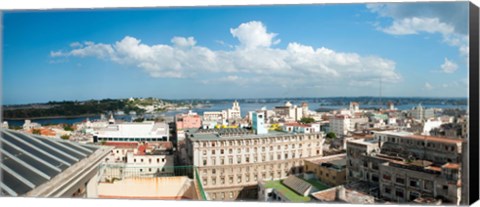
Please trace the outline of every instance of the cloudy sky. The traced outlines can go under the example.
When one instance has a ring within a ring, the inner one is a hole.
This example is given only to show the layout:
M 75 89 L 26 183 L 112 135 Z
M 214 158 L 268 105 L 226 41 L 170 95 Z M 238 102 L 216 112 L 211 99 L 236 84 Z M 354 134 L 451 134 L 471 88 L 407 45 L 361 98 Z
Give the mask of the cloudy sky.
M 409 3 L 296 6 L 208 7 L 187 8 L 86 10 L 21 12 L 6 12 L 3 17 L 3 104 L 43 102 L 54 100 L 79 100 L 105 98 L 150 97 L 178 99 L 187 98 L 250 98 L 273 97 L 379 96 L 379 87 L 381 81 L 383 96 L 467 97 L 468 84 L 468 2 L 450 3 Z

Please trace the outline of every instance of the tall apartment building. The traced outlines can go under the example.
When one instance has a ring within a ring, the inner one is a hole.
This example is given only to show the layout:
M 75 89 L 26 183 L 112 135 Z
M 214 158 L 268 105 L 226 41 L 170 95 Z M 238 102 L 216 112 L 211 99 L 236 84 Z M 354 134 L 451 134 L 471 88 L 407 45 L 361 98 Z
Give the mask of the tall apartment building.
M 378 132 L 373 139 L 367 140 L 355 140 L 347 142 L 347 183 L 359 182 L 363 182 L 370 188 L 369 192 L 384 199 L 396 202 L 417 202 L 423 199 L 435 199 L 443 202 L 457 204 L 461 203 L 461 168 L 462 140 L 438 137 L 415 135 L 410 133 L 396 132 Z
M 274 110 L 276 114 L 277 115 L 292 121 L 299 121 L 304 117 L 308 115 L 308 104 L 304 102 L 305 103 L 302 103 L 301 107 L 296 106 L 298 105 L 293 105 L 289 102 L 286 102 L 284 106 L 275 106 Z
M 303 134 L 291 134 L 279 132 L 270 132 L 266 134 L 252 134 L 251 130 L 241 129 L 222 129 L 218 130 L 211 130 L 207 133 L 198 132 L 187 135 L 186 142 L 188 155 L 193 165 L 198 167 L 199 174 L 201 177 L 205 191 L 209 194 L 209 199 L 216 200 L 257 199 L 257 187 L 258 181 L 264 180 L 281 179 L 293 174 L 297 174 L 303 172 L 304 158 L 317 157 L 322 156 L 323 133 Z
M 429 109 L 425 109 L 420 103 L 419 105 L 415 107 L 411 110 L 411 114 L 412 118 L 419 120 L 429 119 L 430 118 L 435 118 L 434 109 L 430 108 Z
M 329 130 L 334 133 L 339 137 L 347 135 L 348 132 L 356 130 L 356 126 L 359 125 L 363 124 L 368 123 L 368 118 L 366 117 L 353 117 L 346 115 L 337 115 L 335 116 L 334 116 L 329 119 L 330 123 L 330 127 Z

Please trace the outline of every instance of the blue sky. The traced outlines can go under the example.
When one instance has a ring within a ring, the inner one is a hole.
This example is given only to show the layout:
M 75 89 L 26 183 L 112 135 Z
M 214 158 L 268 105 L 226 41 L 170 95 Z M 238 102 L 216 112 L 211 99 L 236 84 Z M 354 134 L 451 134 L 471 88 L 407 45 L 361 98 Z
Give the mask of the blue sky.
M 54 100 L 81 100 L 107 98 L 152 97 L 177 99 L 186 98 L 248 98 L 273 97 L 378 96 L 381 79 L 383 96 L 467 97 L 468 85 L 468 27 L 468 3 L 452 3 L 349 4 L 334 5 L 211 7 L 178 8 L 86 10 L 11 12 L 3 13 L 3 104 L 11 104 L 44 102 Z

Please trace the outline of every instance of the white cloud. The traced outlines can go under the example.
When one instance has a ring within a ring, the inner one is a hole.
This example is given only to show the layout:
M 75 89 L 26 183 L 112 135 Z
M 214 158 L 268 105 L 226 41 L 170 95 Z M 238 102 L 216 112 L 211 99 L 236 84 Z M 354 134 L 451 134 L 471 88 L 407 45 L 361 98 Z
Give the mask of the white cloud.
M 171 41 L 175 46 L 182 47 L 191 47 L 195 45 L 196 44 L 196 40 L 192 37 L 185 38 L 183 37 L 173 37 Z
M 333 80 L 342 85 L 357 84 L 364 85 L 371 82 L 377 83 L 380 76 L 384 82 L 396 83 L 401 81 L 401 76 L 395 69 L 395 61 L 375 56 L 365 56 L 355 53 L 338 52 L 324 47 L 318 48 L 293 42 L 288 44 L 286 48 L 272 48 L 276 34 L 267 32 L 266 27 L 260 22 L 253 22 L 242 23 L 239 27 L 230 30 L 232 34 L 241 43 L 230 50 L 214 50 L 197 45 L 194 37 L 175 37 L 171 39 L 172 45 L 160 44 L 148 45 L 143 43 L 137 38 L 128 36 L 112 44 L 108 44 L 88 42 L 77 46 L 66 52 L 51 52 L 51 57 L 96 57 L 102 59 L 109 60 L 118 64 L 139 68 L 153 77 L 159 78 L 172 77 L 176 78 L 191 77 L 197 77 L 201 74 L 221 73 L 226 75 L 224 79 L 231 82 L 260 84 L 265 83 L 292 86 L 296 84 L 301 85 L 316 84 Z M 204 83 L 214 83 L 219 81 L 211 81 L 207 80 L 199 80 Z M 293 81 L 293 77 L 299 79 Z
M 441 66 L 441 70 L 445 73 L 453 73 L 458 69 L 458 65 L 451 61 L 446 58 L 445 58 L 444 62 Z
M 429 82 L 425 82 L 424 88 L 427 90 L 433 90 L 434 88 Z
M 406 18 L 399 20 L 394 20 L 393 24 L 390 27 L 384 28 L 381 30 L 387 33 L 397 35 L 401 35 L 416 34 L 420 32 L 435 33 L 440 33 L 446 35 L 452 33 L 454 30 L 453 26 L 440 22 L 438 18 L 423 18 L 414 17 L 410 18 Z
M 252 49 L 260 47 L 269 47 L 273 44 L 278 44 L 280 40 L 274 40 L 272 39 L 278 35 L 274 33 L 267 33 L 266 27 L 264 26 L 262 22 L 255 21 L 251 21 L 246 23 L 242 23 L 239 27 L 230 29 L 230 33 L 239 40 L 240 46 L 246 49 Z
M 374 26 L 379 30 L 391 35 L 411 35 L 423 33 L 435 34 L 436 33 L 441 34 L 443 38 L 443 42 L 451 46 L 458 47 L 459 54 L 465 57 L 469 56 L 468 55 L 468 28 L 466 24 L 468 21 L 467 11 L 468 13 L 468 4 L 459 2 L 455 3 L 409 3 L 398 4 L 394 3 L 382 4 L 367 4 L 367 8 L 372 12 L 377 14 L 382 17 L 390 18 L 393 20 L 391 25 L 383 27 L 378 24 Z

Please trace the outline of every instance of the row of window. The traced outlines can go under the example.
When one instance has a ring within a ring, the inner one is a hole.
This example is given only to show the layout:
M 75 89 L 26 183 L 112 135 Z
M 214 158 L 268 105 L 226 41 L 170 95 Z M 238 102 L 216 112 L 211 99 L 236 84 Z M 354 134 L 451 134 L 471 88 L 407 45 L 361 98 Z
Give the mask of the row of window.
M 417 141 L 410 139 L 406 138 L 388 137 L 387 136 L 387 140 L 390 142 L 399 143 L 405 143 L 409 145 L 414 145 L 418 146 L 425 147 L 425 141 Z M 446 151 L 451 151 L 451 152 L 455 151 L 455 146 L 451 145 L 443 145 L 443 149 Z M 442 144 L 428 143 L 427 142 L 426 147 L 434 149 L 437 147 L 441 148 Z
M 211 150 L 211 155 L 215 155 L 218 152 L 222 155 L 226 153 L 228 150 L 228 154 L 233 154 L 234 150 L 234 149 L 231 148 L 226 150 L 225 149 L 221 149 L 217 150 L 215 149 Z M 257 153 L 261 148 L 261 152 L 266 152 L 267 147 L 254 147 L 253 150 L 254 153 Z M 247 153 L 251 152 L 249 147 L 243 149 L 241 148 L 236 148 L 236 152 L 238 153 L 242 153 L 242 149 L 243 150 Z M 268 147 L 269 151 L 274 151 L 275 147 L 277 150 L 281 150 L 282 149 L 282 145 L 276 145 L 276 147 L 272 146 Z M 283 149 L 286 150 L 288 150 L 290 145 L 283 145 Z M 290 147 L 291 145 L 290 149 L 296 149 L 295 148 L 296 144 L 291 144 Z M 202 150 L 202 154 L 205 155 L 207 155 L 207 150 Z M 297 148 L 302 148 L 304 146 L 301 143 L 297 145 L 299 147 Z M 320 146 L 320 142 L 317 142 L 316 145 L 317 147 Z M 310 142 L 309 144 L 308 142 L 307 147 L 311 147 L 312 146 Z
M 262 172 L 260 175 L 256 173 L 253 174 L 253 178 L 254 179 L 250 180 L 251 177 L 250 174 L 245 174 L 245 176 L 239 175 L 234 176 L 232 175 L 226 177 L 224 176 L 212 176 L 209 180 L 206 176 L 202 178 L 202 182 L 204 186 L 220 185 L 229 184 L 242 184 L 242 182 L 247 182 L 245 183 L 252 182 L 250 181 L 257 182 L 260 178 L 260 180 L 264 179 L 268 180 L 275 179 L 280 179 L 288 176 L 289 174 L 289 170 L 283 170 L 284 174 L 282 176 L 282 172 L 279 170 L 275 172 L 271 171 L 267 173 L 268 172 Z
M 243 171 L 247 174 L 249 173 L 251 168 L 252 168 L 254 173 L 255 173 L 259 170 L 263 170 L 263 171 L 267 170 L 267 165 L 263 165 L 263 167 L 257 166 L 259 167 L 253 167 L 247 166 L 244 168 L 239 168 L 235 169 L 236 172 L 240 172 Z M 291 164 L 289 163 L 287 163 L 283 164 L 285 170 L 287 171 L 291 169 L 293 165 L 294 166 L 297 166 L 303 164 L 300 162 L 295 162 Z M 274 169 L 274 165 L 268 165 L 268 171 L 273 171 Z M 211 174 L 214 175 L 217 173 L 217 169 L 211 169 Z M 218 169 L 218 170 L 222 176 L 223 174 L 224 172 L 225 174 L 225 169 Z M 228 170 L 232 175 L 234 171 L 234 168 L 228 168 L 227 172 Z M 282 164 L 278 164 L 277 166 L 277 170 L 282 169 Z M 203 174 L 204 176 L 207 175 L 207 169 L 203 169 Z
M 287 137 L 267 138 L 258 139 L 250 140 L 232 140 L 228 141 L 208 142 L 202 142 L 202 146 L 205 147 L 228 146 L 235 146 L 248 145 L 269 144 L 277 142 L 294 141 L 303 141 L 304 137 L 305 136 L 307 140 L 318 139 L 322 138 L 321 137 L 320 133 L 315 135 L 304 135 Z
M 408 186 L 420 189 L 422 183 L 420 179 L 408 177 Z M 433 189 L 433 181 L 425 180 L 423 182 L 423 190 L 432 191 Z M 406 182 L 405 178 L 400 177 L 396 177 L 394 181 L 396 182 L 394 183 L 401 185 L 405 185 L 406 183 Z M 392 177 L 390 174 L 386 173 L 385 172 L 382 177 L 384 181 L 392 181 Z
M 269 154 L 269 156 L 263 155 L 260 158 L 260 160 L 258 160 L 258 156 L 254 156 L 253 155 L 252 160 L 250 156 L 237 155 L 235 161 L 233 156 L 230 157 L 225 160 L 225 158 L 220 158 L 220 165 L 224 165 L 226 164 L 230 165 L 234 164 L 253 163 L 269 161 L 280 160 L 293 159 L 297 158 L 297 154 L 295 152 L 291 152 L 289 157 L 289 153 L 277 153 L 275 157 L 274 154 Z M 210 166 L 211 165 L 217 165 L 217 159 L 218 158 L 215 157 L 211 158 Z M 203 158 L 202 161 L 202 166 L 207 166 L 207 158 Z M 320 155 L 321 151 L 320 150 L 316 150 L 316 155 Z M 298 158 L 302 158 L 304 156 L 300 153 L 299 152 L 298 157 Z M 311 157 L 312 155 L 311 151 L 309 151 L 308 157 Z M 227 164 L 225 161 L 228 161 Z M 269 158 L 269 160 L 266 159 Z
M 166 137 L 160 138 L 106 138 L 100 137 L 99 136 L 98 141 L 112 141 L 127 142 L 131 142 L 148 141 L 166 141 Z
M 156 163 L 160 163 L 161 160 L 161 163 L 165 163 L 166 162 L 165 158 L 156 158 Z M 143 158 L 139 158 L 138 161 L 139 159 L 139 163 L 144 163 L 144 159 Z M 152 158 L 149 158 L 148 161 L 148 163 L 152 163 Z M 134 158 L 133 161 L 134 163 L 138 163 L 137 162 L 137 158 Z M 146 159 L 145 160 L 146 162 Z

